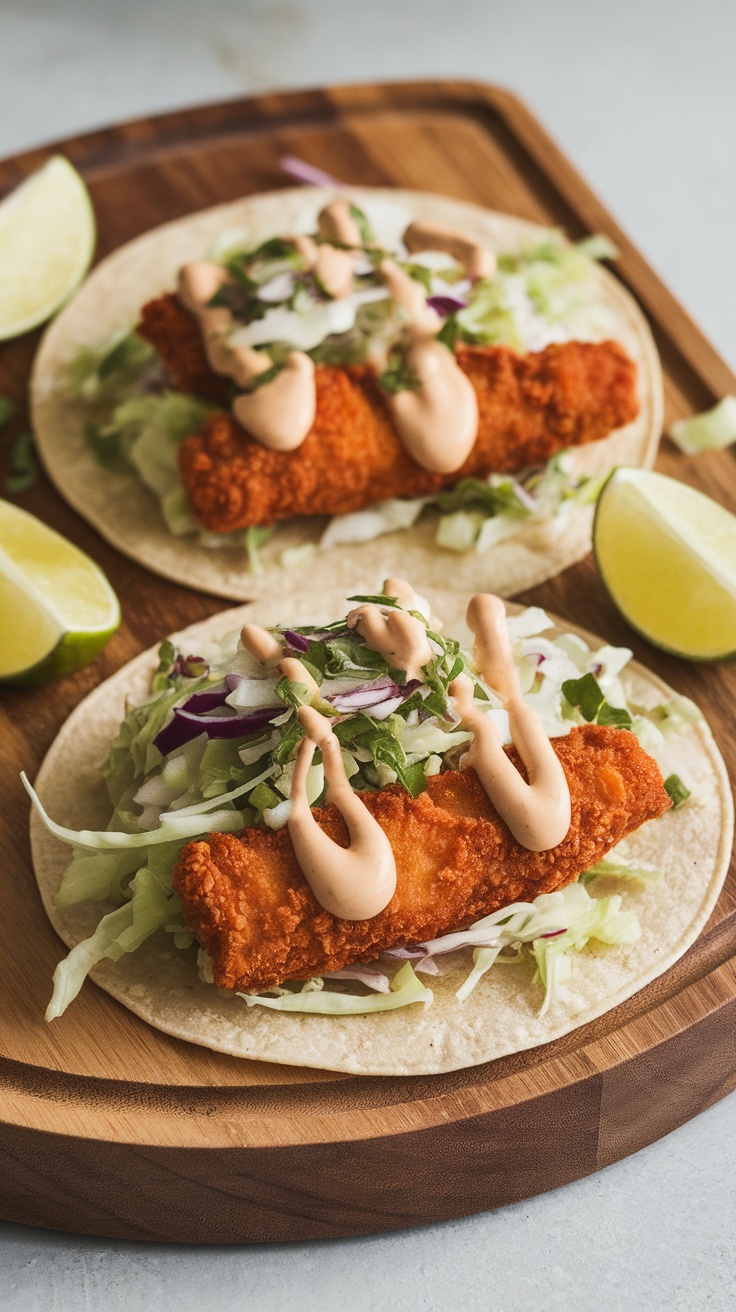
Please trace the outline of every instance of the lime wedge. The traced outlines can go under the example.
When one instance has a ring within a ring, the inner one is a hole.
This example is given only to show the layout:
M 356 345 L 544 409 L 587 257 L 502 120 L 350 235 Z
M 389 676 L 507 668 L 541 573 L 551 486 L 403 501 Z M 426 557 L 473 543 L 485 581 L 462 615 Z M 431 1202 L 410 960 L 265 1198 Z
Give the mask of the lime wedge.
M 33 516 L 10 503 L 0 500 L 0 612 L 4 616 L 0 631 L 0 681 L 28 685 L 43 683 L 82 668 L 97 655 L 120 623 L 119 601 L 101 570 L 88 556 Z
M 63 156 L 54 156 L 0 203 L 0 340 L 17 336 L 45 321 L 63 304 L 82 280 L 90 264 L 95 244 L 95 218 L 88 192 L 79 174 Z
M 603 583 L 628 622 L 654 645 L 690 660 L 721 660 L 736 654 L 736 517 L 701 492 L 668 477 L 648 470 L 621 468 L 614 471 L 600 494 L 593 531 L 594 554 Z

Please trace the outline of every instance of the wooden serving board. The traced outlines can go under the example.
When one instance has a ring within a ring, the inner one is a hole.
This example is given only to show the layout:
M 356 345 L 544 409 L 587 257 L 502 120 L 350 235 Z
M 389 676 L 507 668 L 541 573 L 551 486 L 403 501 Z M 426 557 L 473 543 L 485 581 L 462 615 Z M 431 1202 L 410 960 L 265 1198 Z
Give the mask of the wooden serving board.
M 17 776 L 23 767 L 33 776 L 67 714 L 95 684 L 162 635 L 222 609 L 222 602 L 157 578 L 114 551 L 63 503 L 43 477 L 19 502 L 75 541 L 103 566 L 123 601 L 123 625 L 95 664 L 47 689 L 0 694 L 4 930 L 0 938 L 0 1216 L 17 1221 L 109 1236 L 201 1242 L 300 1239 L 390 1230 L 495 1207 L 576 1179 L 648 1144 L 721 1097 L 736 1084 L 736 872 L 734 868 L 704 934 L 674 968 L 612 1012 L 550 1045 L 455 1074 L 408 1079 L 360 1078 L 238 1061 L 179 1042 L 152 1030 L 90 984 L 64 1018 L 47 1027 L 42 1016 L 62 947 L 46 921 L 32 875 L 27 832 L 28 806 Z M 278 167 L 282 154 L 293 153 L 350 183 L 406 186 L 442 192 L 566 229 L 572 237 L 605 231 L 623 253 L 615 268 L 650 317 L 665 369 L 667 421 L 712 405 L 736 380 L 525 107 L 508 92 L 483 85 L 449 82 L 343 88 L 246 99 L 130 123 L 0 162 L 0 195 L 59 149 L 83 172 L 91 191 L 99 223 L 98 257 L 155 224 L 221 201 L 290 184 Z M 544 605 L 615 643 L 631 645 L 640 660 L 702 705 L 733 775 L 736 771 L 736 670 L 731 666 L 695 666 L 664 656 L 634 636 L 607 601 L 590 558 L 516 600 Z M 664 442 L 657 467 L 703 489 L 736 511 L 736 470 L 732 451 L 687 460 Z M 0 391 L 22 403 L 38 334 L 0 347 Z M 2 432 L 4 474 L 11 441 L 23 424 Z

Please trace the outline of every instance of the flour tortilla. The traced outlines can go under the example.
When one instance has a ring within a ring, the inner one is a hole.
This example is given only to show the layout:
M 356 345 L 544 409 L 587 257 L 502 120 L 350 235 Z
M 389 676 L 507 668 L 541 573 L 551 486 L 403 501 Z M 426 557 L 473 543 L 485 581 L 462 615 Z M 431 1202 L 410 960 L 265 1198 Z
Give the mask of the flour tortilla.
M 198 980 L 195 949 L 177 950 L 163 931 L 117 963 L 103 962 L 91 972 L 96 983 L 145 1021 L 168 1034 L 235 1056 L 360 1074 L 403 1075 L 434 1073 L 468 1067 L 551 1041 L 619 1004 L 673 964 L 696 939 L 713 909 L 728 868 L 733 835 L 733 804 L 724 764 L 707 726 L 702 721 L 674 743 L 664 771 L 678 773 L 694 794 L 684 807 L 646 824 L 625 843 L 628 860 L 660 869 L 662 878 L 646 886 L 633 881 L 607 888 L 598 880 L 593 892 L 620 891 L 641 920 L 642 937 L 631 947 L 589 947 L 575 956 L 568 991 L 540 1018 L 541 989 L 531 984 L 533 966 L 493 967 L 462 1006 L 453 995 L 470 970 L 470 952 L 454 956 L 442 977 L 424 977 L 434 993 L 434 1003 L 424 1011 L 419 1004 L 388 1013 L 344 1018 L 298 1015 L 248 1006 L 236 996 L 226 996 Z M 73 712 L 50 749 L 35 784 L 51 817 L 76 828 L 105 828 L 111 808 L 98 770 L 125 712 L 125 700 L 140 701 L 147 695 L 158 656 L 153 648 L 139 656 L 94 691 Z M 344 615 L 345 595 L 337 589 L 315 604 L 315 595 L 294 594 L 273 602 L 229 610 L 184 631 L 183 650 L 193 651 L 202 640 L 216 640 L 249 620 L 266 625 L 320 623 Z M 68 947 L 92 933 L 108 904 L 85 904 L 61 910 L 52 902 L 70 857 L 69 848 L 49 834 L 34 811 L 31 824 L 32 853 L 37 880 L 49 919 Z M 660 679 L 634 663 L 624 675 L 627 691 L 642 706 L 656 706 L 673 693 Z M 433 612 L 445 620 L 445 630 L 471 645 L 464 621 L 465 600 L 455 592 L 430 592 Z M 360 580 L 366 593 L 376 592 L 377 578 L 369 573 Z
M 159 227 L 116 251 L 101 263 L 46 333 L 35 363 L 31 385 L 33 423 L 42 460 L 51 479 L 68 502 L 120 551 L 162 576 L 215 595 L 240 601 L 278 595 L 295 582 L 295 571 L 280 565 L 281 551 L 319 538 L 326 520 L 295 519 L 280 527 L 275 542 L 263 550 L 267 568 L 260 574 L 251 573 L 241 546 L 207 548 L 195 536 L 175 537 L 167 530 L 157 501 L 133 472 L 115 472 L 101 468 L 84 438 L 84 408 L 64 395 L 65 365 L 81 346 L 97 346 L 123 325 L 135 326 L 143 303 L 172 289 L 182 263 L 207 257 L 214 241 L 227 231 L 254 246 L 273 234 L 315 230 L 318 211 L 335 193 L 315 188 L 292 188 L 226 204 Z M 364 545 L 340 545 L 315 555 L 306 566 L 312 588 L 349 585 L 353 577 L 369 570 L 381 577 L 391 576 L 400 557 L 404 574 L 434 588 L 453 585 L 468 593 L 490 589 L 506 597 L 541 582 L 588 554 L 593 508 L 577 507 L 570 517 L 530 526 L 484 553 L 455 554 L 435 544 L 436 514 L 425 514 L 414 528 L 387 535 Z M 606 471 L 618 464 L 652 466 L 662 427 L 663 406 L 661 368 L 648 324 L 633 299 L 605 268 L 593 268 L 590 310 L 598 337 L 615 337 L 637 364 L 640 412 L 636 420 L 602 440 L 573 453 L 573 468 L 590 474 Z M 396 244 L 411 217 L 426 217 L 459 226 L 492 249 L 509 251 L 539 240 L 547 231 L 532 223 L 449 198 L 405 190 L 351 189 L 349 195 L 366 211 L 386 244 Z

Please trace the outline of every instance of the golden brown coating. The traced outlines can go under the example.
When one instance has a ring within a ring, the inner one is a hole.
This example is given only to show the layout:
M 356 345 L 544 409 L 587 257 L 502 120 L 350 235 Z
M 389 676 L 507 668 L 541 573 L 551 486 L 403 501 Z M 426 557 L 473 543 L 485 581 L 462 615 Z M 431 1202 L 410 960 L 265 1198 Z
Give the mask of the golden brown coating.
M 492 472 L 512 472 L 542 463 L 562 449 L 594 442 L 637 417 L 636 367 L 619 344 L 570 342 L 521 356 L 504 346 L 458 346 L 457 362 L 471 380 L 478 396 L 479 424 L 476 443 L 462 468 L 448 475 L 425 471 L 409 457 L 395 432 L 372 369 L 365 365 L 316 367 L 317 408 L 314 426 L 299 449 L 288 452 L 271 452 L 248 435 L 228 414 L 215 415 L 181 445 L 180 465 L 194 517 L 210 531 L 226 532 L 303 515 L 346 514 L 390 497 L 430 495 L 467 477 L 483 478 Z M 231 384 L 209 370 L 195 319 L 170 295 L 144 307 L 139 333 L 156 347 L 175 386 L 224 404 Z
M 451 929 L 464 926 L 512 902 L 561 888 L 605 855 L 624 836 L 671 806 L 659 769 L 630 731 L 590 724 L 573 728 L 569 736 L 552 741 L 570 784 L 572 822 L 565 840 L 551 851 L 536 853 L 519 846 L 492 806 L 473 771 L 452 771 L 430 778 L 426 791 L 414 800 L 398 785 L 359 796 L 390 838 L 397 865 L 397 889 L 387 908 L 373 919 L 352 922 L 335 918 L 318 904 L 296 862 L 288 830 L 252 829 L 241 835 L 215 834 L 184 847 L 172 878 L 187 924 L 213 959 L 215 983 L 222 988 L 257 992 L 291 979 L 306 979 L 360 960 L 371 960 L 388 947 L 427 940 Z M 334 806 L 313 812 L 321 828 L 343 847 L 347 845 L 347 828 Z M 518 768 L 522 768 L 515 749 L 507 749 Z
M 204 351 L 201 332 L 194 316 L 184 308 L 175 295 L 167 294 L 146 304 L 141 311 L 141 319 L 136 330 L 138 335 L 153 346 L 163 363 L 169 378 L 176 389 L 224 405 L 232 385 L 231 380 L 211 370 Z

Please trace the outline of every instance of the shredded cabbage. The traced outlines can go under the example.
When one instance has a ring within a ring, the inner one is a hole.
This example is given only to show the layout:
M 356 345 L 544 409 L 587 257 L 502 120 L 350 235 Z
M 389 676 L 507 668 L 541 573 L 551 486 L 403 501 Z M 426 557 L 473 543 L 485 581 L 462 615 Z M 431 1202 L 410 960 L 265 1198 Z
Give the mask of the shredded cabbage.
M 610 945 L 632 944 L 640 937 L 641 929 L 634 912 L 621 910 L 622 898 L 616 894 L 598 899 L 590 897 L 583 883 L 578 881 L 554 893 L 541 895 L 529 904 L 517 904 L 449 937 L 459 946 L 486 939 L 474 952 L 474 968 L 456 995 L 461 1002 L 467 998 L 482 977 L 500 958 L 499 954 L 505 949 L 515 950 L 514 962 L 523 960 L 525 948 L 535 961 L 536 969 L 533 982 L 542 984 L 546 992 L 538 1014 L 544 1015 L 552 1004 L 557 985 L 570 974 L 569 952 L 582 950 L 591 939 Z M 440 939 L 433 944 L 419 945 L 426 950 L 435 950 L 444 940 Z
M 427 498 L 410 499 L 391 499 L 377 504 L 365 510 L 331 518 L 323 533 L 319 544 L 322 551 L 343 543 L 362 543 L 373 540 L 385 534 L 410 527 L 415 523 L 427 503 Z
M 230 344 L 263 348 L 277 370 L 291 349 L 307 350 L 317 364 L 347 364 L 396 355 L 402 361 L 405 319 L 389 296 L 378 269 L 377 248 L 372 243 L 355 263 L 352 291 L 336 299 L 319 286 L 294 247 L 277 235 L 251 251 L 230 231 L 216 244 L 215 255 L 232 277 L 218 294 L 234 315 Z M 149 346 L 126 327 L 94 348 L 80 348 L 67 368 L 68 391 L 88 406 L 87 438 L 99 461 L 111 468 L 129 466 L 158 498 L 165 524 L 173 535 L 198 534 L 202 546 L 244 549 L 250 570 L 259 572 L 265 532 L 259 529 L 223 534 L 204 531 L 193 518 L 178 468 L 177 452 L 182 439 L 199 428 L 213 407 L 168 389 L 166 371 Z M 430 295 L 444 319 L 440 337 L 451 349 L 458 340 L 480 343 L 503 342 L 518 350 L 539 350 L 551 342 L 611 335 L 607 323 L 591 324 L 585 289 L 596 259 L 616 254 L 608 239 L 594 236 L 572 247 L 554 230 L 519 251 L 500 254 L 495 277 L 471 282 L 453 259 L 439 252 L 420 252 L 407 261 L 403 252 L 396 255 L 400 265 Z M 451 551 L 485 551 L 518 530 L 530 518 L 561 514 L 566 505 L 594 497 L 594 480 L 553 486 L 560 469 L 538 473 L 534 505 L 519 482 L 505 479 L 506 502 L 499 498 L 496 505 L 443 507 L 436 541 Z M 351 542 L 365 542 L 414 524 L 428 499 L 391 500 L 353 514 L 335 517 L 326 528 L 319 549 Z M 307 543 L 281 552 L 281 566 L 293 570 L 304 568 L 316 546 Z M 382 235 L 387 249 L 398 244 L 393 220 Z
M 386 1011 L 421 1002 L 426 1007 L 432 1004 L 433 994 L 416 976 L 409 961 L 391 980 L 389 993 L 373 993 L 367 996 L 361 996 L 334 991 L 320 990 L 296 993 L 284 992 L 278 997 L 237 993 L 251 1007 L 257 1005 L 280 1011 L 330 1015 L 356 1015 Z
M 712 409 L 694 416 L 674 422 L 670 428 L 668 435 L 681 451 L 687 455 L 695 455 L 703 451 L 721 449 L 736 442 L 736 396 L 727 395 Z
M 23 781 L 46 828 L 74 849 L 56 900 L 58 906 L 123 899 L 123 905 L 102 918 L 96 934 L 75 949 L 58 976 L 51 1010 L 57 1016 L 78 989 L 85 972 L 97 961 L 133 949 L 159 926 L 172 933 L 177 947 L 190 943 L 171 888 L 171 873 L 182 843 L 216 831 L 233 832 L 262 822 L 276 830 L 288 821 L 294 761 L 303 734 L 296 710 L 310 697 L 307 689 L 261 670 L 232 634 L 218 644 L 206 644 L 196 655 L 178 652 L 170 641 L 161 645 L 152 696 L 128 710 L 103 770 L 114 809 L 109 830 L 77 830 L 52 822 L 24 775 Z M 509 739 L 508 718 L 495 693 L 480 680 L 456 641 L 427 629 L 433 660 L 423 669 L 423 682 L 407 683 L 342 620 L 322 629 L 274 630 L 302 660 L 319 686 L 311 704 L 333 720 L 348 778 L 359 791 L 398 780 L 415 797 L 442 767 L 446 756 L 471 738 L 459 725 L 448 690 L 451 680 L 467 667 L 476 681 L 477 705 L 494 718 L 503 742 Z M 612 858 L 585 872 L 577 886 L 503 909 L 467 928 L 411 949 L 420 969 L 436 970 L 434 958 L 455 950 L 474 950 L 473 968 L 457 995 L 462 1002 L 490 968 L 533 955 L 548 1007 L 573 950 L 580 950 L 591 937 L 603 942 L 630 942 L 639 933 L 633 918 L 621 910 L 619 897 L 591 899 L 584 887 L 602 875 L 640 879 L 655 877 L 652 871 Z M 627 703 L 619 677 L 632 652 L 606 646 L 593 651 L 576 635 L 547 636 L 552 623 L 544 611 L 533 607 L 509 621 L 509 634 L 526 702 L 536 709 L 550 738 L 603 713 L 629 717 L 637 733 L 647 729 L 663 747 L 666 735 L 687 731 L 700 714 L 690 701 L 678 696 L 648 712 Z M 321 990 L 317 982 L 297 995 L 290 986 L 277 997 L 248 1001 L 248 1005 L 349 1014 L 380 1009 L 352 992 L 336 994 L 334 980 Z M 251 731 L 234 738 L 208 737 L 207 711 L 219 725 L 218 715 L 253 716 Z M 195 736 L 166 752 L 174 711 L 191 701 Z M 412 994 L 412 974 L 397 975 L 386 1007 L 432 998 Z M 308 801 L 319 806 L 324 798 L 324 770 L 317 757 L 308 776 Z M 268 710 L 281 702 L 285 709 L 268 717 Z
M 54 991 L 45 1015 L 48 1021 L 60 1016 L 77 995 L 90 969 L 100 961 L 106 958 L 116 961 L 125 953 L 134 951 L 158 929 L 163 927 L 180 917 L 178 900 L 164 877 L 144 868 L 136 874 L 130 885 L 131 900 L 103 917 L 92 936 L 76 945 L 57 967 L 54 976 Z

